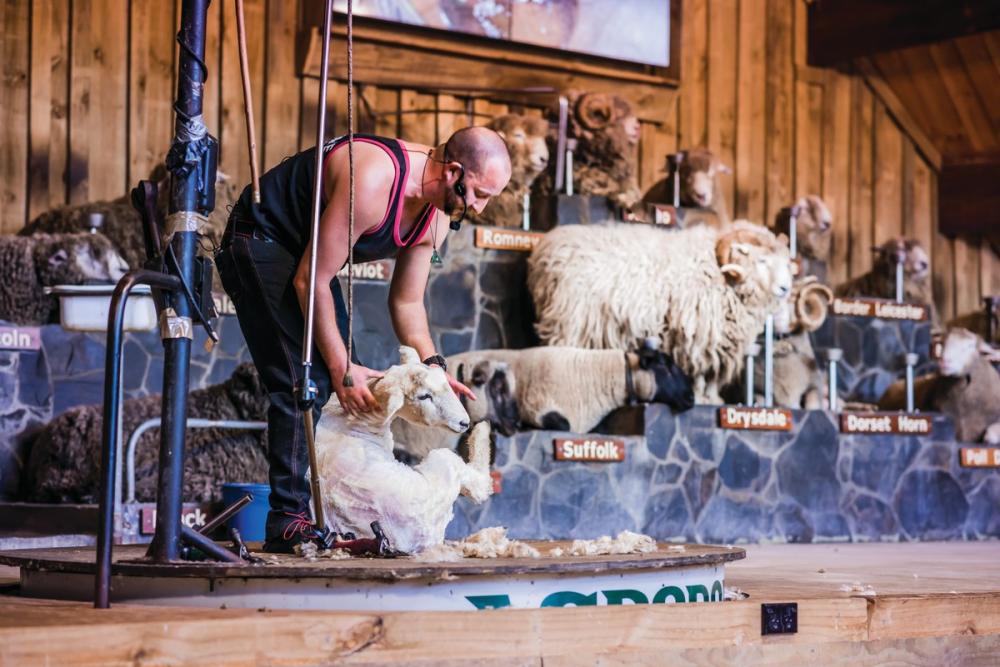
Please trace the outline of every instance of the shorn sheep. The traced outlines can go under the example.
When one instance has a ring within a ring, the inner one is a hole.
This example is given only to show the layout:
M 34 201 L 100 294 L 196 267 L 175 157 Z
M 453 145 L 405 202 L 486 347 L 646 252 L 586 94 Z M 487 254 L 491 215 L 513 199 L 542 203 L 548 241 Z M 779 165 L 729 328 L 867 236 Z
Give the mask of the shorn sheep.
M 536 330 L 544 344 L 599 349 L 628 349 L 637 338 L 658 337 L 662 342 L 661 348 L 693 379 L 696 402 L 721 403 L 719 388 L 731 382 L 741 370 L 746 350 L 761 331 L 768 314 L 774 312 L 791 291 L 792 277 L 787 240 L 749 222 L 739 221 L 724 235 L 704 226 L 672 233 L 649 226 L 620 224 L 558 227 L 545 236 L 528 259 L 528 283 L 537 312 Z
M 706 148 L 694 148 L 677 153 L 681 160 L 677 176 L 679 180 L 679 199 L 681 206 L 692 209 L 686 213 L 683 223 L 685 227 L 701 224 L 706 224 L 722 230 L 727 229 L 731 222 L 726 201 L 719 183 L 720 175 L 731 173 L 731 169 L 723 163 L 716 155 Z M 656 182 L 644 195 L 643 201 L 652 204 L 673 204 L 673 175 Z
M 925 248 L 915 239 L 895 238 L 874 249 L 876 257 L 872 269 L 866 273 L 837 286 L 834 291 L 836 296 L 845 297 L 873 297 L 891 299 L 896 297 L 896 263 L 903 263 L 903 292 L 904 301 L 927 305 L 930 311 L 932 323 L 936 326 L 938 321 L 933 299 L 932 286 L 930 275 L 931 266 L 929 256 Z
M 486 126 L 495 130 L 505 141 L 510 157 L 512 168 L 511 178 L 504 190 L 490 201 L 481 214 L 470 209 L 467 216 L 472 222 L 503 227 L 520 227 L 522 223 L 524 195 L 530 192 L 532 185 L 538 176 L 543 173 L 549 162 L 549 149 L 547 143 L 549 124 L 544 118 L 507 114 L 494 119 Z
M 83 232 L 71 234 L 41 234 L 31 237 L 3 235 L 0 239 L 0 320 L 26 325 L 38 325 L 56 321 L 58 302 L 56 297 L 43 294 L 43 288 L 60 284 L 115 283 L 128 271 L 128 265 L 103 235 Z
M 102 405 L 75 407 L 52 420 L 34 438 L 22 483 L 22 495 L 30 502 L 94 503 L 99 493 L 99 474 L 102 431 Z M 185 502 L 220 501 L 222 482 L 267 482 L 266 437 L 263 431 L 229 431 L 222 429 L 194 429 L 187 432 L 183 496 Z M 255 369 L 249 362 L 237 367 L 231 377 L 222 383 L 190 392 L 188 399 L 188 414 L 193 418 L 264 421 L 270 401 Z M 140 439 L 136 452 L 136 498 L 140 501 L 155 501 L 159 429 L 152 429 Z M 124 440 L 142 422 L 161 415 L 161 398 L 158 394 L 124 401 L 122 411 Z
M 1000 445 L 1000 375 L 992 364 L 1000 361 L 1000 352 L 985 343 L 981 337 L 966 329 L 952 328 L 945 334 L 938 372 L 922 376 L 915 381 L 915 401 L 917 409 L 940 412 L 951 417 L 955 424 L 957 440 L 964 442 L 983 442 L 993 445 Z M 877 404 L 884 410 L 904 409 L 905 405 L 905 384 L 901 381 L 891 385 Z
M 416 553 L 443 543 L 445 530 L 453 515 L 453 505 L 459 494 L 466 495 L 476 502 L 484 502 L 493 493 L 493 483 L 489 473 L 490 445 L 488 422 L 477 423 L 468 441 L 469 460 L 465 461 L 448 449 L 436 449 L 430 452 L 418 466 L 411 467 L 395 460 L 392 453 L 394 442 L 390 426 L 393 420 L 402 419 L 429 427 L 438 425 L 459 434 L 469 428 L 469 418 L 459 399 L 451 389 L 444 370 L 421 363 L 415 349 L 400 347 L 401 363 L 392 367 L 369 385 L 379 405 L 379 409 L 353 417 L 346 415 L 337 402 L 331 401 L 324 410 L 316 432 L 317 464 L 323 496 L 324 510 L 339 533 L 351 532 L 361 537 L 372 537 L 370 524 L 377 520 L 393 548 L 408 553 Z

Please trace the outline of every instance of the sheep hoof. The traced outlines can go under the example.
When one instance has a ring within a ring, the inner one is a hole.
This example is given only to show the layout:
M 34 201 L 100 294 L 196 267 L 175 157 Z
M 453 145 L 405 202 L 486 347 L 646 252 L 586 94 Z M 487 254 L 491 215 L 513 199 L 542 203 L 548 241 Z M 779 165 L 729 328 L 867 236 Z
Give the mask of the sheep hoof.
M 570 424 L 566 418 L 554 410 L 543 415 L 541 419 L 541 427 L 546 430 L 559 431 L 571 431 Z

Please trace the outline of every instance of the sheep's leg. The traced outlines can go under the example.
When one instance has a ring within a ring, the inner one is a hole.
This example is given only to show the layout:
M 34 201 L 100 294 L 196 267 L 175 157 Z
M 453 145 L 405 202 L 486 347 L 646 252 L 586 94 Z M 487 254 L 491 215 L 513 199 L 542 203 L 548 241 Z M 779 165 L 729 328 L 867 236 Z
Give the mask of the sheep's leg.
M 549 411 L 542 415 L 539 425 L 545 430 L 558 431 L 571 431 L 571 426 L 567 418 L 557 411 Z
M 468 439 L 467 446 L 467 463 L 460 469 L 460 493 L 471 498 L 476 502 L 481 502 L 492 494 L 492 480 L 489 474 L 491 441 L 489 423 L 484 421 L 477 424 L 473 429 Z

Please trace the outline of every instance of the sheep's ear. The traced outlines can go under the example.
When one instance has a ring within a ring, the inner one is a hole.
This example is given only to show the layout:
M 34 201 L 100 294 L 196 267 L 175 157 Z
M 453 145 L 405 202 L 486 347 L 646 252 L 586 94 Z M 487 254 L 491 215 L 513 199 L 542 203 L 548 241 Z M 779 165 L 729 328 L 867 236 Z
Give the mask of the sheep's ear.
M 733 243 L 730 248 L 742 255 L 750 255 L 750 244 L 744 243 Z
M 488 380 L 488 362 L 484 361 L 476 365 L 472 372 L 471 381 L 474 386 L 484 386 Z
M 995 348 L 984 341 L 979 341 L 978 350 L 980 355 L 991 363 L 1000 363 L 1000 349 Z
M 65 248 L 60 248 L 48 258 L 48 263 L 50 268 L 56 268 L 66 264 L 69 258 L 69 254 Z
M 734 264 L 726 264 L 720 267 L 720 269 L 724 276 L 736 282 L 742 282 L 746 277 L 746 270 L 741 266 Z
M 777 237 L 778 243 L 782 245 L 790 245 L 790 240 L 788 236 L 784 233 L 779 233 Z
M 718 173 L 727 174 L 731 174 L 733 170 L 729 166 L 719 161 L 716 168 Z
M 400 364 L 419 364 L 421 361 L 418 354 L 414 348 L 407 346 L 400 346 L 399 350 L 400 354 Z
M 370 388 L 378 403 L 385 409 L 387 415 L 393 415 L 402 408 L 404 400 L 404 396 L 402 388 L 399 384 L 397 378 L 391 378 L 383 377 Z

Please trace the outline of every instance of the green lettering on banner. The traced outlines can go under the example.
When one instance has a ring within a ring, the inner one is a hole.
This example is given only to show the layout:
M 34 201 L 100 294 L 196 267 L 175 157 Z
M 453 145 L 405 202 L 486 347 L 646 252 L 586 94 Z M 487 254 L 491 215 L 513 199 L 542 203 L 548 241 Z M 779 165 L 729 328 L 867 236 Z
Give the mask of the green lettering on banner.
M 672 597 L 675 603 L 683 603 L 687 601 L 683 590 L 678 587 L 672 586 L 665 586 L 658 591 L 654 597 L 653 602 L 655 604 L 661 604 L 665 603 L 668 597 Z
M 716 580 L 712 585 L 711 592 L 711 601 L 723 601 L 724 594 L 723 587 L 721 581 Z
M 574 606 L 597 606 L 597 592 L 588 595 L 584 595 L 580 593 L 569 591 L 563 591 L 550 594 L 541 602 L 541 607 L 561 607 L 573 605 Z
M 625 600 L 629 600 L 635 604 L 648 604 L 648 597 L 643 593 L 636 590 L 623 589 L 621 590 L 607 590 L 602 592 L 606 598 L 608 605 L 622 605 Z
M 698 602 L 697 596 L 702 595 L 702 601 L 710 601 L 710 597 L 708 589 L 703 585 L 690 585 L 686 587 L 688 592 L 688 600 L 691 602 Z
M 497 609 L 511 607 L 511 602 L 508 595 L 485 595 L 483 596 L 466 596 L 466 599 L 478 609 Z

